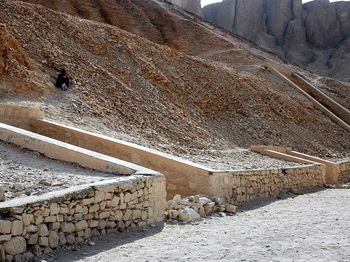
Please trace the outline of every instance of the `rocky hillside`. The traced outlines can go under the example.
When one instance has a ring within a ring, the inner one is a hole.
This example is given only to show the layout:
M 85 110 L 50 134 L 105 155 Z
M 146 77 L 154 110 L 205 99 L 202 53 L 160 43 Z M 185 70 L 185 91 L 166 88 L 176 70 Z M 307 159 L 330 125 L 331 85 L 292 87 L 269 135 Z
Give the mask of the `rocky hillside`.
M 0 97 L 4 97 L 12 95 L 16 95 L 26 93 L 29 95 L 36 95 L 46 93 L 52 89 L 51 85 L 36 66 L 24 49 L 20 45 L 18 42 L 8 30 L 5 24 L 0 24 Z
M 79 0 L 22 0 L 34 4 L 39 4 L 51 9 L 82 18 L 112 25 L 132 33 L 139 35 L 159 44 L 165 44 L 176 49 L 190 54 L 201 49 L 207 50 L 207 46 L 213 44 L 206 41 L 210 42 L 213 37 L 209 35 L 210 39 L 202 38 L 204 34 L 207 38 L 209 36 L 202 33 L 203 29 L 197 27 L 185 20 L 179 19 L 177 15 L 168 11 L 164 7 L 165 3 L 149 0 L 150 1 L 138 0 Z M 215 41 L 218 46 L 222 45 L 220 41 Z M 195 5 L 187 5 L 188 8 L 196 6 Z
M 327 0 L 316 0 L 302 5 L 302 0 L 225 0 L 222 2 L 206 6 L 203 10 L 204 15 L 206 19 L 273 52 L 274 52 L 285 58 L 292 63 L 305 67 L 315 72 L 350 82 L 350 2 L 343 1 L 331 3 Z
M 240 69 L 222 62 L 191 56 L 167 46 L 158 44 L 109 24 L 83 19 L 54 11 L 43 6 L 8 0 L 0 2 L 0 22 L 5 24 L 10 32 L 33 61 L 37 64 L 48 79 L 55 77 L 58 69 L 65 67 L 73 80 L 72 89 L 66 93 L 58 91 L 46 96 L 46 100 L 36 105 L 46 110 L 51 117 L 72 122 L 76 125 L 85 125 L 86 129 L 95 130 L 108 134 L 118 133 L 125 136 L 134 137 L 132 141 L 177 154 L 206 150 L 212 153 L 218 150 L 234 148 L 238 146 L 247 147 L 253 144 L 269 144 L 289 146 L 304 152 L 316 153 L 320 155 L 332 154 L 341 155 L 350 151 L 349 134 L 312 106 L 309 101 L 274 77 L 259 65 L 267 61 L 264 55 L 236 40 L 221 37 L 159 3 L 155 9 L 164 12 L 164 16 L 183 28 L 177 40 L 190 53 L 210 56 L 213 51 L 225 49 L 232 51 L 231 59 L 240 65 Z M 142 11 L 150 15 L 153 9 L 145 4 Z M 30 103 L 24 99 L 20 101 L 15 95 L 12 99 L 18 103 Z M 59 5 L 67 2 L 47 1 Z M 242 70 L 242 64 L 246 65 L 249 70 Z M 128 1 L 139 4 L 147 1 Z M 131 10 L 129 16 L 134 14 Z

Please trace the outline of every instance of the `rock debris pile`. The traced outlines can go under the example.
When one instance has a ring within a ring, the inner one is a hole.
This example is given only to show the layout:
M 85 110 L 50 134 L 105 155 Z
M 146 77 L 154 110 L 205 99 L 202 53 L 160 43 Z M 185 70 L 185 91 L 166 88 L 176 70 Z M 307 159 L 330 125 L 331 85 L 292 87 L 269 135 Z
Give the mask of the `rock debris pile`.
M 173 199 L 168 201 L 168 204 L 166 210 L 166 216 L 168 220 L 187 222 L 195 221 L 201 219 L 201 217 L 206 217 L 211 215 L 217 213 L 221 216 L 230 215 L 234 215 L 237 209 L 235 205 L 225 204 L 222 198 L 217 196 L 210 198 L 198 195 L 181 198 L 181 195 L 175 195 Z

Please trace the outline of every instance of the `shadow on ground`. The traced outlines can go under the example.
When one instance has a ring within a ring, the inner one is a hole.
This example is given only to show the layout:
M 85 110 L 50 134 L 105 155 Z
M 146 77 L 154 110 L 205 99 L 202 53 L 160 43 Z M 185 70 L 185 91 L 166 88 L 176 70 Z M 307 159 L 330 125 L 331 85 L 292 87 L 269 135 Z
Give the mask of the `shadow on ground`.
M 80 261 L 79 260 L 90 257 L 108 250 L 130 243 L 134 242 L 140 239 L 148 237 L 156 234 L 162 231 L 164 227 L 164 223 L 159 223 L 140 228 L 136 228 L 130 229 L 124 232 L 117 233 L 113 233 L 99 239 L 94 239 L 90 240 L 96 245 L 92 246 L 88 245 L 74 246 L 71 250 L 67 250 L 63 249 L 58 251 L 55 256 L 43 258 L 47 261 L 68 262 Z M 69 253 L 69 258 L 66 257 L 68 251 Z M 125 256 L 124 259 L 128 259 Z M 38 261 L 42 261 L 40 258 Z M 116 257 L 116 261 L 118 260 Z M 139 247 L 142 248 L 142 246 Z
M 298 194 L 291 192 L 286 193 L 282 194 L 275 198 L 269 198 L 254 200 L 250 202 L 238 207 L 238 212 L 243 212 L 252 210 L 257 209 L 262 207 L 267 206 L 277 201 L 285 199 L 290 199 L 288 198 L 294 199 L 294 198 L 299 196 L 302 195 L 314 193 L 322 191 L 327 190 L 327 188 L 315 188 L 317 189 L 310 190 L 302 194 Z
M 97 261 L 104 261 L 102 260 L 98 260 L 98 254 L 119 247 L 123 248 L 123 245 L 134 242 L 138 248 L 142 249 L 144 245 L 135 243 L 137 241 L 162 232 L 166 224 L 164 223 L 148 226 L 141 228 L 136 228 L 128 230 L 129 231 L 109 235 L 101 239 L 96 239 L 92 240 L 95 244 L 95 246 L 82 245 L 71 250 L 61 250 L 53 257 L 44 259 L 48 261 L 69 262 L 80 261 L 93 256 L 97 257 Z M 277 201 L 284 199 L 292 199 L 298 197 L 298 194 L 288 193 L 275 198 L 254 201 L 239 208 L 238 218 L 241 214 L 270 205 Z M 218 219 L 219 214 L 215 214 L 215 215 L 205 218 L 200 221 L 193 222 L 192 225 L 197 225 L 208 222 L 211 220 Z M 176 224 L 180 226 L 189 225 L 185 224 L 170 222 L 165 222 L 169 224 Z M 124 260 L 128 260 L 128 255 L 124 254 L 120 259 Z M 319 192 L 326 189 L 319 189 L 307 193 Z

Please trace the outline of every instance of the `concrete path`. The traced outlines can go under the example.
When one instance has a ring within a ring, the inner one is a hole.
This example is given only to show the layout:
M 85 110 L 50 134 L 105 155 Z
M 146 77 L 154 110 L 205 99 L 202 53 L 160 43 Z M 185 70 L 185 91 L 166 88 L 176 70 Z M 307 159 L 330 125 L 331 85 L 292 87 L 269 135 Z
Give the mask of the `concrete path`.
M 206 219 L 195 225 L 176 225 L 166 224 L 163 228 L 158 226 L 132 232 L 109 236 L 108 239 L 97 241 L 95 247 L 87 247 L 75 252 L 65 252 L 57 255 L 58 261 L 64 262 L 73 261 L 89 262 L 102 261 L 106 262 L 119 261 L 350 261 L 350 189 L 333 189 L 272 202 L 257 208 L 244 211 L 233 217 L 216 218 Z

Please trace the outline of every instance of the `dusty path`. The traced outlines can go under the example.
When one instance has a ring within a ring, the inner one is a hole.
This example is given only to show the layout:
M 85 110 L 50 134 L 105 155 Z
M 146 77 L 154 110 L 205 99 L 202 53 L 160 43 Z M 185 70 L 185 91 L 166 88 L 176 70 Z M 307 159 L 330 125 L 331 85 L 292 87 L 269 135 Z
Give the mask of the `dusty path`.
M 112 235 L 108 239 L 97 241 L 95 247 L 87 247 L 75 252 L 61 252 L 57 261 L 64 262 L 72 261 L 89 262 L 102 261 L 106 262 L 119 261 L 350 261 L 350 189 L 333 189 L 276 201 L 255 209 L 244 211 L 233 217 L 216 218 L 206 219 L 195 225 L 165 225 L 164 228 L 158 227 L 152 227 L 126 234 Z

